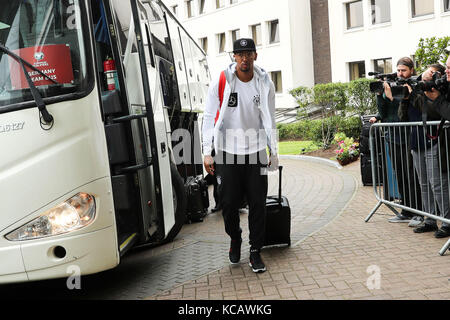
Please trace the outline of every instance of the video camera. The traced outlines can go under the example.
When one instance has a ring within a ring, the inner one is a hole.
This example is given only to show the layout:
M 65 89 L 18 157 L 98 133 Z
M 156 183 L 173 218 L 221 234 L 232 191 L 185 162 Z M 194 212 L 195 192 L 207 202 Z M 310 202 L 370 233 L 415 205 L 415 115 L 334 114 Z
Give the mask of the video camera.
M 376 72 L 369 72 L 368 76 L 373 76 L 381 81 L 371 82 L 370 85 L 370 91 L 374 93 L 380 94 L 384 92 L 384 87 L 383 82 L 386 81 L 390 87 L 392 92 L 393 97 L 400 100 L 405 98 L 409 96 L 409 91 L 405 84 L 408 84 L 413 90 L 413 92 L 419 92 L 430 91 L 434 88 L 442 93 L 446 93 L 448 89 L 448 84 L 446 75 L 442 75 L 438 72 L 433 73 L 433 79 L 429 81 L 422 81 L 420 76 L 413 77 L 406 79 L 402 78 L 398 78 L 396 73 L 388 74 L 383 74 Z
M 397 73 L 384 74 L 377 72 L 369 72 L 368 75 L 370 76 L 374 76 L 374 78 L 380 80 L 369 84 L 371 92 L 378 94 L 382 94 L 384 91 L 384 82 L 386 81 L 389 85 L 391 89 L 392 93 L 394 97 L 401 97 L 402 100 L 408 93 L 408 89 L 402 84 L 398 83 L 399 78 L 397 77 Z

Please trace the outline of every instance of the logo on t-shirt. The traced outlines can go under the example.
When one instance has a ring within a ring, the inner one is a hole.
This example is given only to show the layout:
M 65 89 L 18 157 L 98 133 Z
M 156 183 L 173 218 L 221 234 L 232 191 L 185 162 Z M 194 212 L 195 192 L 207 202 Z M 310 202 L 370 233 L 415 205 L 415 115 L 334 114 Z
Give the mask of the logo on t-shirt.
M 255 97 L 254 95 L 253 101 L 256 106 L 260 106 L 260 97 L 261 96 L 257 95 Z
M 228 107 L 237 107 L 238 103 L 238 99 L 237 92 L 233 92 L 235 93 L 231 93 L 229 99 L 228 103 Z

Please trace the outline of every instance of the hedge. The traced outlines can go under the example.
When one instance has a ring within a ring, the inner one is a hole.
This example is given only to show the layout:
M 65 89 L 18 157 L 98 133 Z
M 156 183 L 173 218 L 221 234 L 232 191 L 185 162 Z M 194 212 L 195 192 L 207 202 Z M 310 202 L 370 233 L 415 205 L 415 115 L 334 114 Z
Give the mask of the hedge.
M 375 113 L 377 109 L 376 106 L 376 98 L 374 93 L 370 92 L 369 87 L 370 82 L 375 81 L 372 79 L 361 78 L 347 83 L 338 83 L 316 84 L 313 88 L 303 87 L 295 88 L 289 92 L 296 100 L 300 108 L 299 117 L 305 117 L 307 110 L 310 105 L 314 105 L 320 107 L 321 111 L 323 117 L 338 115 L 343 116 L 347 114 L 356 114 L 363 115 L 369 113 Z
M 277 127 L 280 140 L 311 140 L 322 145 L 325 144 L 329 144 L 334 137 L 335 132 L 343 132 L 348 137 L 352 137 L 358 140 L 361 129 L 361 122 L 359 117 L 352 117 L 346 118 L 336 116 L 323 119 L 310 120 L 308 119 L 289 124 L 278 124 Z M 322 129 L 322 125 L 325 131 L 325 135 L 330 137 L 329 141 L 324 141 L 324 135 Z

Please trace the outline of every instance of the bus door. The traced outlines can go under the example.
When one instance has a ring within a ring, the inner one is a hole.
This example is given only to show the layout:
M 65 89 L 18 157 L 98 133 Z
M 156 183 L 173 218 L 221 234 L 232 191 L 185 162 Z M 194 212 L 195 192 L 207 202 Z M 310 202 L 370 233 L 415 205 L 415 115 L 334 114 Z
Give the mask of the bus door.
M 125 95 L 128 106 L 128 115 L 115 120 L 128 122 L 131 128 L 132 144 L 134 148 L 135 165 L 120 169 L 119 172 L 123 174 L 133 174 L 135 178 L 135 184 L 139 186 L 140 210 L 138 218 L 138 232 L 140 242 L 158 242 L 164 239 L 174 222 L 172 189 L 170 180 L 164 177 L 170 177 L 170 166 L 166 138 L 156 134 L 157 128 L 155 124 L 155 112 L 153 108 L 149 82 L 149 74 L 147 66 L 150 62 L 151 53 L 146 34 L 142 29 L 142 25 L 147 25 L 145 9 L 140 2 L 136 1 L 111 0 L 103 2 L 109 29 L 113 57 L 118 68 L 118 75 L 121 95 Z
M 155 55 L 153 40 L 159 39 L 156 36 L 163 37 L 166 29 L 164 23 L 160 23 L 150 24 L 159 7 L 155 7 L 152 2 L 149 3 L 153 6 L 145 6 L 139 1 L 131 1 L 136 35 L 138 40 L 138 49 L 142 71 L 143 83 L 147 88 L 148 110 L 152 110 L 152 112 L 147 112 L 147 129 L 148 141 L 150 141 L 155 165 L 153 169 L 156 183 L 156 171 L 159 171 L 160 199 L 159 213 L 161 218 L 164 222 L 164 235 L 168 235 L 175 223 L 174 193 L 171 176 L 171 159 L 169 150 L 171 146 L 170 134 L 171 130 L 166 107 L 162 93 L 162 86 L 158 69 L 160 64 L 160 57 Z

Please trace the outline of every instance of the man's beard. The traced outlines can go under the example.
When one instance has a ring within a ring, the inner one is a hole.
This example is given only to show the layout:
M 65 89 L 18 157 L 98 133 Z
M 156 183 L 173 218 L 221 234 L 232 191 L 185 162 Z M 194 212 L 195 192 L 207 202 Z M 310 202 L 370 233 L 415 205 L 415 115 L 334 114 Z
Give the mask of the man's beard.
M 242 72 L 246 73 L 251 71 L 250 65 L 249 67 L 247 64 L 247 67 L 240 66 L 239 68 L 241 72 Z

